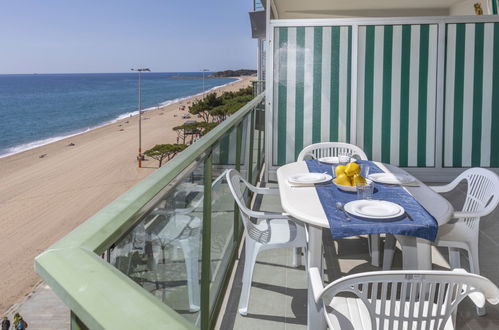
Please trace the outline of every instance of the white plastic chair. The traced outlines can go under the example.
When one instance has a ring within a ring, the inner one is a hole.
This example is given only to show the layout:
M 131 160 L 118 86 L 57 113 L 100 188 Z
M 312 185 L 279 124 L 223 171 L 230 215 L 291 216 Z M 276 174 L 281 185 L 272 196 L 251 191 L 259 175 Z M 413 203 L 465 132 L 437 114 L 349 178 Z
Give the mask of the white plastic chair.
M 355 145 L 346 143 L 338 142 L 322 142 L 307 146 L 300 152 L 298 156 L 297 161 L 302 161 L 308 158 L 334 157 L 341 155 L 346 155 L 363 160 L 368 160 L 367 156 L 361 148 Z
M 451 192 L 461 181 L 466 180 L 468 185 L 466 199 L 461 211 L 454 212 L 453 217 L 458 221 L 452 221 L 439 227 L 436 245 L 449 248 L 449 256 L 451 267 L 456 268 L 460 267 L 460 258 L 458 249 L 463 249 L 467 251 L 470 263 L 470 271 L 479 275 L 479 252 L 478 248 L 479 234 L 479 224 L 480 218 L 489 214 L 495 209 L 499 202 L 499 178 L 496 174 L 489 170 L 480 168 L 472 168 L 465 171 L 449 184 L 442 186 L 433 186 L 430 188 L 439 193 Z
M 445 247 L 449 248 L 449 263 L 452 268 L 460 268 L 460 249 L 467 251 L 471 273 L 480 274 L 479 261 L 479 224 L 480 218 L 489 214 L 494 211 L 499 202 L 499 178 L 496 174 L 489 170 L 481 168 L 472 168 L 465 171 L 449 184 L 441 186 L 433 186 L 430 188 L 439 193 L 443 193 L 451 191 L 462 181 L 467 181 L 467 196 L 461 211 L 454 212 L 453 217 L 455 220 L 443 225 L 439 227 L 437 239 L 435 243 L 436 246 Z M 478 315 L 483 315 L 486 310 L 478 310 Z
M 340 155 L 345 155 L 362 160 L 368 160 L 367 156 L 361 148 L 352 144 L 340 142 L 322 142 L 320 143 L 312 144 L 304 148 L 298 155 L 297 161 L 302 161 L 310 158 L 317 159 L 323 157 L 336 157 Z M 371 256 L 371 264 L 378 267 L 380 266 L 380 236 L 374 234 L 368 236 L 369 252 Z
M 177 214 L 170 217 L 168 223 L 162 231 L 155 237 L 153 235 L 153 241 L 152 248 L 154 260 L 153 265 L 153 270 L 157 278 L 158 283 L 165 279 L 161 275 L 167 272 L 165 261 L 166 257 L 165 250 L 168 245 L 172 245 L 174 249 L 182 248 L 186 270 L 187 288 L 189 307 L 189 312 L 194 312 L 199 311 L 200 307 L 199 267 L 199 248 L 201 237 L 201 232 L 202 222 L 198 217 L 181 214 Z
M 330 329 L 429 329 L 454 329 L 454 316 L 459 303 L 468 295 L 476 305 L 482 307 L 487 299 L 491 304 L 499 304 L 499 289 L 488 279 L 478 275 L 468 273 L 462 269 L 457 269 L 453 271 L 384 271 L 363 273 L 347 276 L 335 281 L 324 288 L 322 284 L 322 280 L 318 268 L 310 268 L 309 275 L 315 302 L 322 305 L 325 318 Z
M 227 179 L 230 189 L 239 208 L 242 220 L 245 230 L 245 260 L 241 294 L 239 304 L 239 312 L 242 316 L 247 314 L 253 271 L 258 253 L 264 250 L 279 248 L 306 248 L 306 231 L 303 224 L 293 221 L 286 214 L 272 212 L 256 211 L 249 209 L 246 205 L 241 188 L 242 182 L 248 189 L 257 194 L 279 194 L 278 189 L 260 188 L 253 186 L 241 177 L 240 173 L 235 170 L 229 170 L 227 173 Z M 257 223 L 252 222 L 251 218 L 261 220 Z

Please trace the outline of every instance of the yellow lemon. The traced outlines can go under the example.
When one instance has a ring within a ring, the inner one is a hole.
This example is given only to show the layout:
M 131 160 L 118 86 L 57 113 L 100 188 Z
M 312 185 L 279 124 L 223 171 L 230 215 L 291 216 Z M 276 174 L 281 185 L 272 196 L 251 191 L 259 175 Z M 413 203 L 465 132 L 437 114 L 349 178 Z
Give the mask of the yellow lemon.
M 342 165 L 338 165 L 337 167 L 336 165 L 335 172 L 337 178 L 340 174 L 345 174 L 345 170 L 346 166 Z
M 364 178 L 360 175 L 359 174 L 355 174 L 353 177 L 353 184 L 355 185 L 359 184 L 360 185 L 366 185 L 366 181 L 365 178 Z
M 352 177 L 356 174 L 359 174 L 360 172 L 360 166 L 355 162 L 351 162 L 347 164 L 345 170 L 345 174 L 350 177 Z
M 346 174 L 342 173 L 336 177 L 336 183 L 340 185 L 347 186 L 352 186 L 351 180 L 350 179 Z

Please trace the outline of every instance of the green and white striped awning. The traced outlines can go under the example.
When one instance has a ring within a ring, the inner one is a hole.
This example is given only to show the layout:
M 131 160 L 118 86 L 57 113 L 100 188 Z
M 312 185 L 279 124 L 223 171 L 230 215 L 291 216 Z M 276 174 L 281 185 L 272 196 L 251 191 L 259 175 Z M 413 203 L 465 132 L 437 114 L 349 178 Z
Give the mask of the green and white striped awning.
M 499 23 L 474 23 L 442 24 L 424 24 L 359 24 L 355 40 L 353 26 L 279 26 L 274 29 L 273 69 L 272 147 L 273 165 L 281 165 L 295 160 L 301 149 L 312 143 L 327 141 L 353 142 L 363 148 L 371 159 L 382 161 L 405 167 L 499 167 L 499 93 L 492 92 L 499 89 Z M 437 82 L 439 69 L 442 73 L 444 90 L 438 89 Z M 352 59 L 352 43 L 357 40 L 357 58 Z M 439 50 L 439 36 L 445 36 L 444 46 Z M 436 107 L 439 96 L 442 100 L 443 108 Z M 444 60 L 439 63 L 438 52 L 442 51 Z M 357 73 L 354 80 L 352 75 L 355 64 Z M 443 122 L 437 122 L 438 118 L 443 118 Z
M 468 167 L 472 166 L 491 167 L 499 167 L 499 23 L 480 23 L 476 24 L 447 24 L 446 82 L 445 94 L 444 141 L 444 167 Z

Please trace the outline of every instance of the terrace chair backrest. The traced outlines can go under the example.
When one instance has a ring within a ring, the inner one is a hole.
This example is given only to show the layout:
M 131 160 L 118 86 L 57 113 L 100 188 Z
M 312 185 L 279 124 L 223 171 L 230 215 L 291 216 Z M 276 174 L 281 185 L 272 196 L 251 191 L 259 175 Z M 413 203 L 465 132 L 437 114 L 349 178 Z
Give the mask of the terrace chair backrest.
M 244 197 L 244 193 L 241 189 L 241 183 L 248 187 L 254 187 L 244 179 L 238 171 L 232 169 L 227 171 L 227 181 L 232 194 L 238 206 L 242 220 L 244 226 L 246 230 L 248 235 L 257 242 L 265 244 L 269 242 L 271 234 L 269 225 L 263 230 L 256 227 L 250 219 L 251 217 L 255 217 L 257 212 L 253 211 L 247 207 Z
M 469 212 L 473 212 L 484 211 L 488 213 L 493 212 L 499 201 L 499 178 L 496 174 L 489 170 L 481 168 L 473 168 L 465 171 L 462 175 L 466 179 L 468 184 L 467 197 L 462 211 Z
M 302 161 L 306 159 L 311 156 L 314 158 L 329 157 L 335 157 L 341 155 L 349 155 L 352 157 L 356 157 L 362 160 L 366 160 L 368 159 L 364 151 L 359 147 L 355 145 L 346 143 L 338 142 L 323 142 L 310 145 L 306 147 L 300 152 L 298 156 L 297 161 Z
M 368 310 L 372 329 L 443 329 L 460 302 L 468 295 L 478 306 L 483 306 L 486 298 L 492 304 L 499 304 L 499 289 L 489 280 L 479 275 L 468 273 L 461 269 L 451 271 L 391 271 L 371 272 L 352 275 L 340 279 L 328 285 L 322 292 L 321 296 L 326 306 L 333 297 L 341 293 L 350 293 L 359 298 Z
M 467 184 L 467 195 L 461 212 L 478 214 L 476 218 L 466 218 L 466 223 L 470 228 L 478 225 L 478 221 L 473 221 L 476 219 L 489 214 L 496 208 L 499 202 L 499 178 L 496 174 L 489 170 L 481 168 L 471 168 L 460 174 L 451 184 L 454 188 L 461 181 L 466 180 Z

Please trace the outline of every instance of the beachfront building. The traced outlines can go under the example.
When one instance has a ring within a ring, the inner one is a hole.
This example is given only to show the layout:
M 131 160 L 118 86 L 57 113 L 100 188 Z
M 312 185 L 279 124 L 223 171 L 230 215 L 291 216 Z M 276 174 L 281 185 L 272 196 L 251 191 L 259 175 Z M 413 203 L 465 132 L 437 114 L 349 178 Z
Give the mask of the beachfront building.
M 303 266 L 293 267 L 297 257 L 293 249 L 270 250 L 258 256 L 247 310 L 241 312 L 238 306 L 243 285 L 245 229 L 226 178 L 227 171 L 236 168 L 251 185 L 281 187 L 281 195 L 260 196 L 247 189 L 240 196 L 251 210 L 281 212 L 295 206 L 284 200 L 279 169 L 296 161 L 303 149 L 314 143 L 335 141 L 353 144 L 361 148 L 367 158 L 403 169 L 420 180 L 418 188 L 427 188 L 425 183 L 448 183 L 467 168 L 480 167 L 499 172 L 499 94 L 493 92 L 499 89 L 499 23 L 496 0 L 379 1 L 269 0 L 256 5 L 251 17 L 254 36 L 258 41 L 258 78 L 265 81 L 265 90 L 227 120 L 154 173 L 37 257 L 35 263 L 36 271 L 54 290 L 71 310 L 72 329 L 233 329 L 258 328 L 281 329 L 317 329 L 323 326 L 322 314 L 313 314 L 307 271 Z M 320 253 L 308 264 L 324 262 L 323 281 L 330 282 L 348 275 L 381 269 L 380 260 L 364 235 L 333 241 L 327 229 L 323 232 L 324 254 Z M 481 220 L 479 231 L 480 273 L 497 284 L 499 233 L 493 213 Z M 457 328 L 495 328 L 499 326 L 499 308 L 487 305 L 487 315 L 477 318 L 473 303 L 466 299 L 460 306 L 456 321 Z M 449 262 L 469 269 L 467 256 L 447 255 L 447 250 L 433 246 L 423 269 L 450 269 Z M 459 185 L 456 192 L 444 195 L 448 212 L 458 208 L 466 194 L 466 186 Z M 412 268 L 397 247 L 393 263 L 383 265 L 390 269 Z M 308 239 L 318 239 L 318 231 L 310 226 Z M 306 203 L 315 190 L 309 190 L 297 204 Z M 444 205 L 435 197 L 431 205 Z

